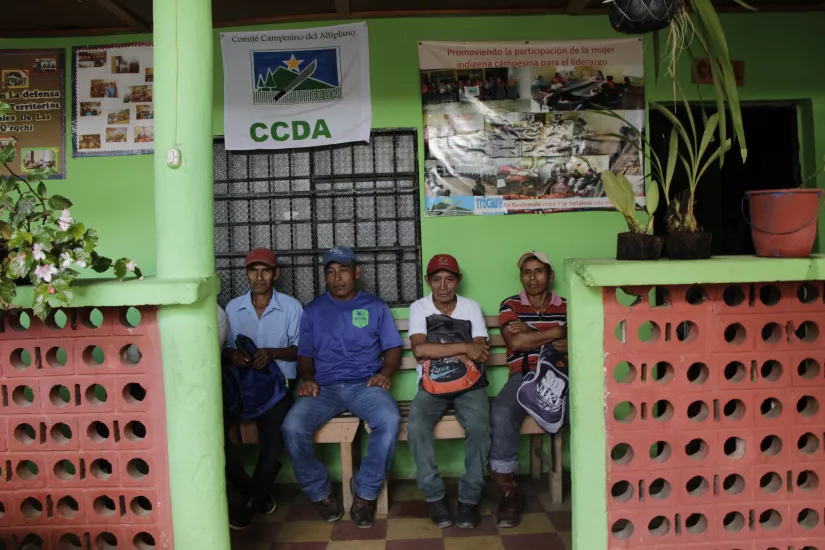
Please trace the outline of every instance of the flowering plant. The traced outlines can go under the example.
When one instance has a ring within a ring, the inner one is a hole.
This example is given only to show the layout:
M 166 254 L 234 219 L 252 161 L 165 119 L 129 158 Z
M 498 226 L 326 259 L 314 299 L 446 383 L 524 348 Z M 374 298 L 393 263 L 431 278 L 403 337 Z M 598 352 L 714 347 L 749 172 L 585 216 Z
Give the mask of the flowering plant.
M 72 217 L 70 210 L 72 203 L 68 198 L 54 194 L 49 196 L 43 179 L 54 172 L 50 169 L 35 169 L 24 175 L 16 174 L 11 164 L 16 158 L 15 143 L 9 143 L 0 153 L 0 165 L 5 166 L 10 175 L 0 176 L 0 274 L 0 309 L 9 309 L 16 295 L 18 284 L 33 284 L 33 313 L 44 320 L 53 307 L 69 306 L 73 297 L 71 284 L 80 274 L 79 270 L 89 268 L 101 274 L 113 267 L 115 276 L 120 281 L 130 272 L 142 279 L 142 275 L 134 260 L 123 258 L 113 261 L 95 252 L 98 241 L 97 233 Z M 8 105 L 0 101 L 0 114 L 10 111 Z

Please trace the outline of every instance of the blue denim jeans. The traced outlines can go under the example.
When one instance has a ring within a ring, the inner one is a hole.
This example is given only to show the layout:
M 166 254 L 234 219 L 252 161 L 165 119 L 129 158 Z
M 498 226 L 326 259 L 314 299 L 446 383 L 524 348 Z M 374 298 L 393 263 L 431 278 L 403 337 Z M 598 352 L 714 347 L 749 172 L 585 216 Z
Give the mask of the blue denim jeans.
M 439 477 L 434 448 L 434 427 L 443 417 L 451 402 L 454 404 L 456 417 L 465 432 L 465 472 L 460 479 L 458 500 L 463 503 L 474 505 L 480 501 L 484 486 L 484 470 L 490 447 L 491 432 L 489 410 L 489 401 L 484 388 L 466 392 L 453 399 L 431 395 L 420 388 L 411 404 L 408 422 L 408 441 L 417 467 L 417 483 L 427 502 L 434 502 L 444 498 L 445 492 L 443 480 Z
M 512 375 L 493 402 L 491 415 L 492 423 L 492 444 L 490 454 L 490 469 L 495 472 L 504 474 L 517 473 L 518 467 L 517 456 L 519 431 L 527 413 L 517 400 L 517 392 L 523 381 L 523 374 L 519 372 Z
M 322 386 L 318 397 L 300 397 L 288 414 L 282 428 L 287 451 L 291 459 L 296 477 L 307 497 L 314 502 L 318 502 L 330 495 L 331 489 L 326 467 L 314 457 L 313 439 L 315 432 L 334 417 L 347 410 L 368 424 L 371 430 L 366 454 L 354 479 L 354 490 L 361 498 L 374 501 L 381 490 L 394 455 L 400 421 L 400 416 L 396 402 L 388 391 L 375 386 L 369 387 L 364 383 L 338 383 Z

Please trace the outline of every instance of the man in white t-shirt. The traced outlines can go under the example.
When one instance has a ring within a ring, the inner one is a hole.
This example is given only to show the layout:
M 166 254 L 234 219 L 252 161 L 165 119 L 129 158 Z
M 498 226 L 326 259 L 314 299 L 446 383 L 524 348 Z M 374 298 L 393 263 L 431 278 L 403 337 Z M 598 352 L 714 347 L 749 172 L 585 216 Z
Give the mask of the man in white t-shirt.
M 417 468 L 417 484 L 431 508 L 431 520 L 442 529 L 455 523 L 445 500 L 444 482 L 439 475 L 434 452 L 434 428 L 451 405 L 466 435 L 465 450 L 465 472 L 459 483 L 457 525 L 461 528 L 475 528 L 479 521 L 478 506 L 484 487 L 484 470 L 491 444 L 490 407 L 485 389 L 486 379 L 471 389 L 451 397 L 428 393 L 421 384 L 411 405 L 408 423 L 408 440 Z M 489 359 L 488 336 L 484 319 L 478 302 L 457 295 L 456 290 L 461 280 L 461 273 L 455 257 L 442 254 L 432 258 L 428 265 L 426 281 L 431 290 L 431 294 L 413 303 L 409 311 L 409 334 L 413 354 L 419 362 L 452 357 L 470 361 L 478 365 Z M 472 341 L 453 343 L 427 342 L 428 318 L 444 316 L 460 322 L 462 329 Z M 423 372 L 419 363 L 419 378 Z

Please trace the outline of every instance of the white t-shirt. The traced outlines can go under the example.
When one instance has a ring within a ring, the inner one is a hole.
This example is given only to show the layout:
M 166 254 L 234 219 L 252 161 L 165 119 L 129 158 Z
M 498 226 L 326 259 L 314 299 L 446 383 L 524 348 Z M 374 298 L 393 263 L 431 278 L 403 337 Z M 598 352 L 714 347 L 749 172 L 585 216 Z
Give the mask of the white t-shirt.
M 229 324 L 227 315 L 224 310 L 224 309 L 217 305 L 218 326 L 219 332 L 220 349 L 223 350 L 224 346 L 229 330 Z
M 476 301 L 456 295 L 457 300 L 455 308 L 451 315 L 452 318 L 471 322 L 471 338 L 483 337 L 488 339 L 488 334 L 485 321 L 479 305 Z M 418 334 L 427 335 L 427 316 L 443 314 L 434 306 L 432 293 L 411 304 L 409 310 L 409 337 Z M 422 367 L 420 363 L 417 365 L 418 381 L 422 375 Z

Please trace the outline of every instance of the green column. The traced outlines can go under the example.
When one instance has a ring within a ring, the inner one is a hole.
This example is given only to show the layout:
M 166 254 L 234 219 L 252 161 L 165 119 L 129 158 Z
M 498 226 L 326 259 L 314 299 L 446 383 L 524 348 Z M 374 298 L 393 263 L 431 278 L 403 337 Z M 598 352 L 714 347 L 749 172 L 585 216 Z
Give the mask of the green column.
M 572 273 L 568 262 L 565 267 L 565 275 L 569 276 L 570 368 L 570 404 L 571 444 L 570 456 L 572 484 L 572 529 L 574 550 L 606 550 L 608 546 L 606 462 L 605 383 L 603 331 L 604 327 L 604 314 L 601 288 L 587 286 L 578 274 Z
M 213 158 L 212 141 L 213 39 L 210 0 L 154 0 L 154 66 L 155 139 L 154 176 L 157 253 L 157 277 L 164 279 L 204 279 L 214 274 L 213 221 Z M 200 549 L 228 550 L 230 546 L 225 491 L 220 374 L 215 294 L 210 292 L 204 299 L 192 305 L 163 306 L 159 315 L 166 396 L 168 449 L 173 522 L 174 546 L 181 550 Z M 181 165 L 175 169 L 167 164 L 167 151 L 174 148 L 180 152 Z

